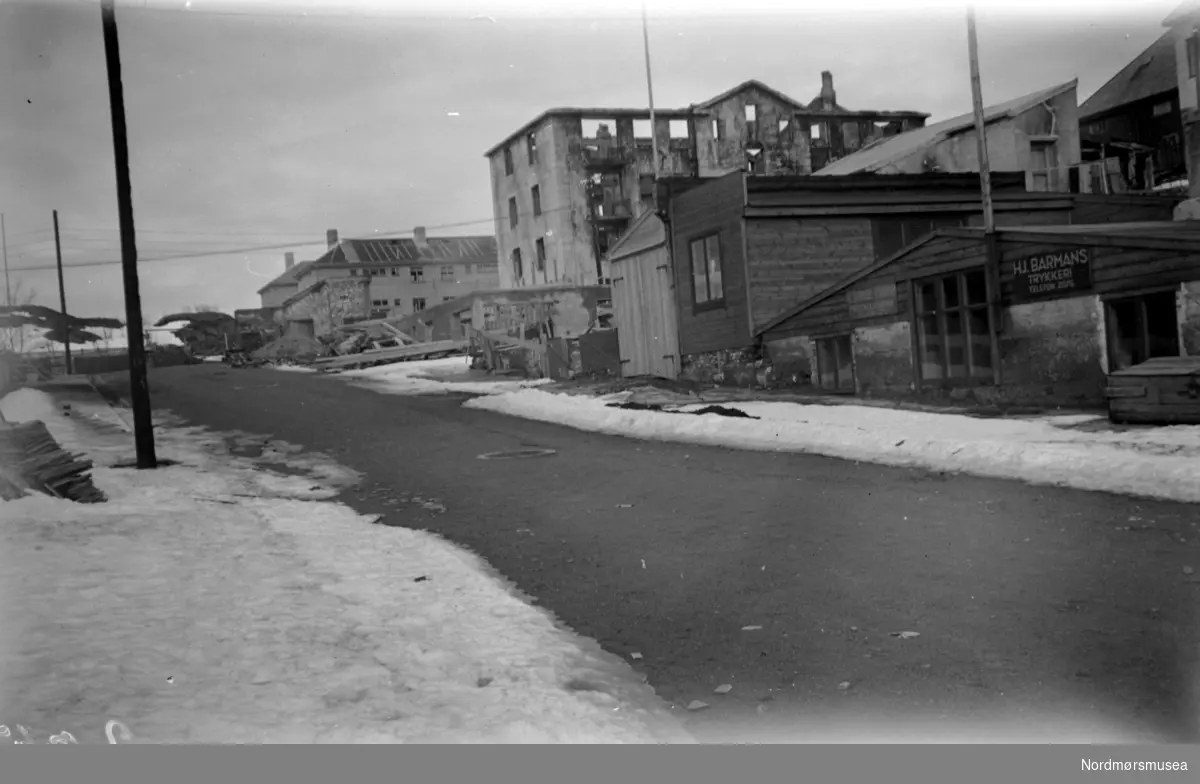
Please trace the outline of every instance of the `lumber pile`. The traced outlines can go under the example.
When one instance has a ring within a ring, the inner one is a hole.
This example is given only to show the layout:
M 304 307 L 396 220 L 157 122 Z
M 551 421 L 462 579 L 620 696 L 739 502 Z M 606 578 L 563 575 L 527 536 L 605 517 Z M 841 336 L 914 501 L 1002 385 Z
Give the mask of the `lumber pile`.
M 24 495 L 20 484 L 53 496 L 83 503 L 101 503 L 108 499 L 93 483 L 90 472 L 94 464 L 82 455 L 73 455 L 62 449 L 40 420 L 20 423 L 0 423 L 0 465 L 4 470 L 0 475 L 0 496 L 9 501 Z

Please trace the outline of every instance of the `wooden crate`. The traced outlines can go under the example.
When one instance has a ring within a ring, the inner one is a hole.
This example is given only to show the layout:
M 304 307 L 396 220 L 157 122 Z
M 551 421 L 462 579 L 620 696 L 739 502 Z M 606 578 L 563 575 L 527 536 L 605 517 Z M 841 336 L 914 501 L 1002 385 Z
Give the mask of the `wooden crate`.
M 1109 374 L 1107 392 L 1110 421 L 1119 424 L 1200 425 L 1200 357 L 1165 357 L 1155 359 Z

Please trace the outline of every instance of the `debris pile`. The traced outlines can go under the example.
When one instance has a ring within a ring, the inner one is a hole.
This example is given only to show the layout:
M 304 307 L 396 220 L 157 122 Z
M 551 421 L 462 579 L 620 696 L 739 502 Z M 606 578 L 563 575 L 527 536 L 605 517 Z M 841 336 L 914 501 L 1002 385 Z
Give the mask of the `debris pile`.
M 40 420 L 21 423 L 0 422 L 0 499 L 13 500 L 25 496 L 25 488 L 33 489 L 52 496 L 82 503 L 99 503 L 107 500 L 104 494 L 94 485 L 90 474 L 93 464 L 81 455 L 72 455 L 61 448 Z

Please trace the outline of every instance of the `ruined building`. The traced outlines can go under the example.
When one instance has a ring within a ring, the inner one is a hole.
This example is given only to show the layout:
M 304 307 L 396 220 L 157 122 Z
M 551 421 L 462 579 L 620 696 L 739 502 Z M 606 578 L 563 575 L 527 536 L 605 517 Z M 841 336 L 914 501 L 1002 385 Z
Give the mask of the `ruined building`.
M 705 178 L 744 168 L 759 176 L 809 174 L 873 141 L 923 126 L 928 115 L 910 111 L 853 111 L 838 105 L 830 72 L 823 72 L 821 92 L 806 105 L 752 79 L 705 102 L 682 109 L 656 109 L 653 130 L 648 109 L 560 108 L 547 110 L 488 151 L 501 289 L 569 282 L 579 285 L 607 285 L 611 280 L 603 257 L 634 219 L 654 207 L 655 146 L 660 176 Z

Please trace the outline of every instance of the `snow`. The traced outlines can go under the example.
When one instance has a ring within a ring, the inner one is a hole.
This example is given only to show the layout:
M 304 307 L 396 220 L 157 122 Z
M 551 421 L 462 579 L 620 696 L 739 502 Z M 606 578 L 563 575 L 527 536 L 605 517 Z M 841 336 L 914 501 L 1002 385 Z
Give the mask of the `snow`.
M 271 366 L 271 369 L 287 372 L 299 372 L 312 373 L 317 372 L 314 368 L 298 365 L 282 365 L 277 365 Z
M 1200 503 L 1200 426 L 1111 428 L 1104 417 L 1080 415 L 1021 419 L 979 418 L 956 414 L 920 412 L 859 405 L 813 405 L 783 402 L 747 402 L 729 406 L 761 419 L 755 420 L 709 415 L 695 416 L 607 407 L 614 399 L 551 394 L 537 389 L 524 389 L 466 401 L 467 407 L 560 424 L 588 431 L 638 438 L 756 450 L 820 454 L 850 460 L 1014 479 L 1033 483 Z M 699 404 L 678 409 L 686 412 L 704 406 Z
M 550 383 L 550 379 L 493 380 L 471 373 L 469 357 L 460 356 L 450 358 L 396 363 L 340 373 L 340 377 L 351 379 L 351 383 L 383 393 L 402 395 L 432 395 L 457 393 L 480 395 L 495 395 Z
M 0 699 L 7 721 L 23 723 L 39 743 L 66 729 L 81 742 L 103 742 L 105 722 L 115 719 L 129 727 L 137 743 L 610 742 L 689 741 L 675 720 L 629 665 L 560 626 L 550 614 L 526 601 L 479 558 L 425 531 L 377 525 L 330 498 L 361 478 L 322 454 L 263 436 L 209 431 L 156 411 L 156 451 L 179 464 L 146 472 L 113 466 L 132 457 L 128 417 L 99 401 L 72 393 L 70 417 L 43 391 L 22 389 L 0 400 L 0 411 L 10 420 L 41 419 L 63 447 L 95 460 L 94 480 L 111 498 L 106 504 L 82 505 L 35 494 L 0 506 L 0 647 Z M 449 505 L 419 498 L 428 515 Z M 287 474 L 265 470 L 261 463 L 288 465 Z M 257 457 L 242 456 L 236 445 L 262 450 Z

